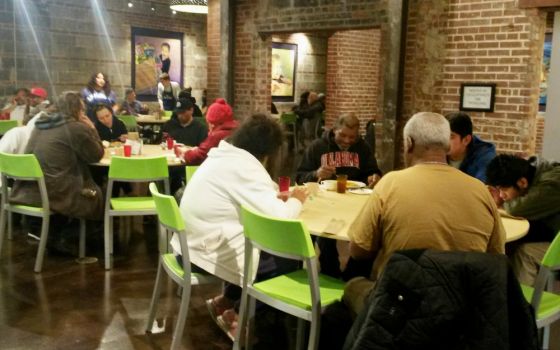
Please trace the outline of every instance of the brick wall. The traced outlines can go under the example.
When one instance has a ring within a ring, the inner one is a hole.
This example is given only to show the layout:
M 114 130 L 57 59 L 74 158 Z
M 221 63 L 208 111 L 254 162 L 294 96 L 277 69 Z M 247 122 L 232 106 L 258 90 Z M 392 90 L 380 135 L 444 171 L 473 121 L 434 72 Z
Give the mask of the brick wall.
M 545 22 L 545 15 L 535 10 L 519 10 L 516 1 L 492 0 L 441 0 L 428 2 L 415 0 L 410 2 L 409 27 L 407 35 L 405 68 L 404 114 L 400 124 L 401 129 L 408 116 L 420 111 L 433 111 L 445 114 L 458 109 L 460 84 L 464 82 L 485 82 L 497 84 L 495 111 L 491 113 L 470 113 L 475 126 L 475 133 L 495 143 L 499 152 L 512 152 L 529 155 L 535 151 L 535 124 L 538 107 L 539 80 Z
M 269 84 L 270 76 L 270 59 L 271 35 L 282 33 L 297 33 L 324 32 L 332 33 L 333 29 L 358 29 L 374 27 L 385 21 L 385 1 L 374 1 L 350 0 L 340 4 L 329 0 L 303 1 L 295 1 L 273 0 L 269 1 L 239 0 L 236 6 L 235 33 L 235 109 L 237 115 L 246 115 L 255 111 L 267 111 L 271 100 Z
M 220 66 L 220 54 L 221 50 L 220 43 L 220 2 L 216 0 L 208 1 L 207 33 L 207 96 L 209 104 L 219 96 Z
M 363 129 L 367 122 L 372 119 L 381 120 L 381 107 L 378 102 L 379 86 L 380 77 L 379 72 L 381 36 L 380 29 L 365 29 L 363 30 L 355 30 L 339 31 L 333 34 L 328 40 L 327 73 L 327 99 L 326 118 L 329 122 L 326 127 L 331 127 L 332 121 L 342 114 L 354 113 L 360 120 Z
M 272 42 L 289 43 L 296 44 L 298 52 L 297 59 L 294 101 L 290 102 L 274 102 L 279 111 L 289 110 L 295 104 L 299 103 L 299 96 L 306 91 L 315 91 L 319 93 L 326 93 L 327 63 L 327 45 L 328 35 L 325 33 L 295 33 L 293 34 L 278 34 L 271 37 Z
M 159 0 L 153 1 L 134 0 L 134 8 L 127 8 L 127 1 L 108 1 L 98 0 L 114 54 L 111 53 L 104 31 L 92 7 L 92 1 L 55 0 L 51 1 L 36 1 L 26 0 L 18 2 L 26 5 L 35 29 L 37 37 L 45 57 L 45 65 L 41 60 L 30 30 L 21 11 L 16 10 L 16 41 L 17 51 L 14 50 L 13 1 L 0 1 L 0 50 L 1 54 L 0 71 L 0 95 L 10 95 L 15 87 L 38 85 L 47 87 L 50 92 L 83 89 L 93 71 L 106 71 L 119 98 L 123 97 L 124 88 L 130 86 L 131 58 L 131 26 L 183 32 L 184 85 L 193 87 L 194 94 L 198 98 L 206 84 L 206 16 L 179 13 L 172 15 L 168 1 Z M 46 70 L 50 72 L 51 86 Z M 154 3 L 156 11 L 149 9 Z M 17 58 L 17 73 L 15 62 Z

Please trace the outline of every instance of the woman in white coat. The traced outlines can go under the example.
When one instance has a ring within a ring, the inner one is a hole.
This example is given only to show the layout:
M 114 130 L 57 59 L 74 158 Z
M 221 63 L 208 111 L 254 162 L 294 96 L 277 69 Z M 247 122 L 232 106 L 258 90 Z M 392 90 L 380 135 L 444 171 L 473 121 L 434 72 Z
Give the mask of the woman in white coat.
M 297 218 L 307 197 L 307 191 L 302 188 L 294 189 L 289 198 L 279 199 L 278 188 L 268 171 L 277 158 L 284 139 L 283 131 L 278 122 L 264 115 L 255 115 L 246 119 L 227 141 L 221 141 L 217 147 L 210 150 L 206 159 L 188 183 L 180 204 L 181 213 L 186 223 L 190 257 L 193 264 L 224 280 L 224 294 L 207 301 L 211 313 L 214 318 L 223 314 L 223 320 L 229 319 L 228 325 L 235 321 L 236 315 L 232 309 L 235 302 L 240 298 L 244 264 L 244 241 L 243 228 L 240 218 L 240 209 L 243 204 L 271 216 L 283 218 Z M 293 261 L 261 253 L 258 267 L 255 265 L 256 278 L 267 278 L 296 269 L 298 264 Z M 174 237 L 172 245 L 175 252 L 180 253 L 179 240 Z

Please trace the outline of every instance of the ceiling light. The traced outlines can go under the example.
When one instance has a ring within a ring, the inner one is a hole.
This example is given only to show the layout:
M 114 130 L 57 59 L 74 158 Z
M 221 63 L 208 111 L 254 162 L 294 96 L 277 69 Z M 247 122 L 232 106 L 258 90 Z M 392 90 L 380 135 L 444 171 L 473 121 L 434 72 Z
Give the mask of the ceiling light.
M 208 9 L 207 0 L 171 0 L 170 8 L 175 11 L 184 12 L 203 14 L 208 14 Z

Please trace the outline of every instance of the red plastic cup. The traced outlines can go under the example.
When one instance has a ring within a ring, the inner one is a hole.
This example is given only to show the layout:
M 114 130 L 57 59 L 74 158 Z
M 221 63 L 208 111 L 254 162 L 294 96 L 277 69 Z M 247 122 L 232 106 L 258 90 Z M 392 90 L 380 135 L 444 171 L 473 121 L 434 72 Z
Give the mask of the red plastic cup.
M 167 146 L 168 150 L 169 150 L 173 149 L 174 145 L 174 139 L 170 137 L 168 137 L 166 141 L 167 142 Z
M 123 151 L 125 152 L 123 152 L 125 157 L 129 157 L 131 156 L 132 146 L 128 144 L 124 144 L 126 145 L 123 145 Z
M 290 177 L 288 176 L 280 176 L 278 179 L 279 188 L 279 192 L 281 193 L 285 193 L 289 192 L 290 182 Z

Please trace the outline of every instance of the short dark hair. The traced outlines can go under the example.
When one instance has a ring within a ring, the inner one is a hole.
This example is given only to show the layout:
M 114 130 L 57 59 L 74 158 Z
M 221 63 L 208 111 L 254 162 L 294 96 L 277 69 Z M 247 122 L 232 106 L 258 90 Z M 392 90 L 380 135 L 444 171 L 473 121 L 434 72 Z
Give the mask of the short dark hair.
M 245 150 L 251 154 L 261 162 L 267 157 L 271 159 L 275 159 L 282 145 L 284 138 L 284 133 L 282 128 L 277 121 L 263 114 L 255 114 L 245 120 L 231 136 L 229 141 L 235 146 Z
M 97 115 L 97 112 L 103 110 L 103 109 L 107 109 L 108 111 L 112 113 L 113 111 L 111 107 L 106 104 L 100 103 L 98 104 L 96 104 L 93 109 L 94 114 Z
M 446 119 L 449 121 L 450 125 L 451 132 L 458 134 L 462 138 L 473 134 L 473 126 L 472 121 L 469 115 L 463 112 L 455 112 L 446 115 Z
M 125 96 L 127 96 L 132 93 L 136 91 L 132 88 L 127 88 L 125 91 Z
M 527 160 L 515 155 L 502 154 L 497 156 L 488 164 L 486 172 L 487 176 L 487 184 L 492 186 L 509 187 L 513 187 L 518 188 L 517 183 L 518 180 L 524 177 L 531 183 L 535 173 L 535 167 Z
M 161 47 L 166 46 L 170 51 L 170 44 L 166 42 L 165 42 L 161 44 Z
M 21 92 L 25 92 L 26 95 L 30 95 L 30 90 L 26 88 L 18 88 L 14 91 L 14 95 L 16 95 Z

